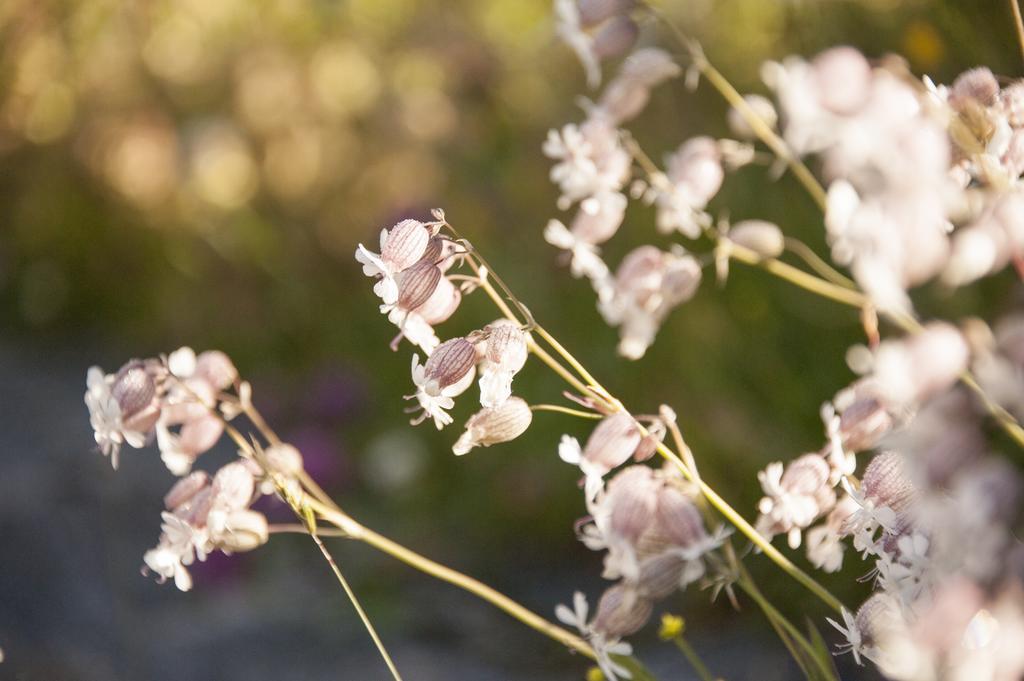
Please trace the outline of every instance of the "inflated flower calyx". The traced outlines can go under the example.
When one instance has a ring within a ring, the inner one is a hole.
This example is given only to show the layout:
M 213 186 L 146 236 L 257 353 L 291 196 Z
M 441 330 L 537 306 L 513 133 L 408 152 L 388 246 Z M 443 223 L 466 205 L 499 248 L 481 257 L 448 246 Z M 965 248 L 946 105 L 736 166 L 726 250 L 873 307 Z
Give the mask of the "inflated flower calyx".
M 820 104 L 825 108 L 837 114 L 848 115 L 855 113 L 867 103 L 871 91 L 872 75 L 871 67 L 866 58 L 853 47 L 836 47 L 822 52 L 813 60 L 812 65 Z
M 442 275 L 441 270 L 431 262 L 425 261 L 420 261 L 398 274 L 398 295 L 397 304 L 399 308 L 406 310 L 414 310 L 428 301 L 437 287 Z
M 269 538 L 269 529 L 265 516 L 258 512 L 246 509 L 240 509 L 230 512 L 224 519 L 223 526 L 216 529 L 220 531 L 216 534 L 218 548 L 226 552 L 241 552 L 253 550 L 266 543 Z
M 638 540 L 653 524 L 660 482 L 654 478 L 653 472 L 648 466 L 635 465 L 627 468 L 617 474 L 608 484 L 606 502 L 610 509 L 610 526 L 615 535 L 624 539 L 634 546 Z
M 204 471 L 195 471 L 186 476 L 179 479 L 171 489 L 164 497 L 164 505 L 167 510 L 172 511 L 182 506 L 190 501 L 203 489 L 209 484 L 209 475 Z
M 592 27 L 615 16 L 629 12 L 635 5 L 635 0 L 577 0 L 577 6 L 581 24 L 586 27 Z
M 408 219 L 400 222 L 388 230 L 386 238 L 382 247 L 381 258 L 392 267 L 395 272 L 399 272 L 416 264 L 423 256 L 427 248 L 431 235 L 425 224 L 416 220 Z
M 593 36 L 592 50 L 598 59 L 612 58 L 624 54 L 629 51 L 636 42 L 639 32 L 639 28 L 635 21 L 626 16 L 619 16 L 607 21 L 597 29 Z
M 590 435 L 583 450 L 583 457 L 592 463 L 608 471 L 612 470 L 628 460 L 636 450 L 641 441 L 642 437 L 631 415 L 625 412 L 617 412 L 603 418 Z
M 861 489 L 866 499 L 870 499 L 877 506 L 886 505 L 898 514 L 907 508 L 914 498 L 915 491 L 905 469 L 905 465 L 899 452 L 882 452 L 873 458 L 864 471 L 861 483 Z
M 784 237 L 779 227 L 773 223 L 762 220 L 744 220 L 733 225 L 728 233 L 729 240 L 753 251 L 762 257 L 769 258 L 777 257 L 785 251 L 785 242 Z
M 159 416 L 159 408 L 157 400 L 157 385 L 152 367 L 147 363 L 140 360 L 132 360 L 121 367 L 115 376 L 110 391 L 120 408 L 122 421 L 127 428 L 144 432 L 152 428 Z
M 655 530 L 659 538 L 668 543 L 681 548 L 687 548 L 698 545 L 706 541 L 708 537 L 701 514 L 694 503 L 679 489 L 671 485 L 665 484 L 658 490 L 655 517 Z
M 609 638 L 619 638 L 633 634 L 641 628 L 648 620 L 652 612 L 652 602 L 639 596 L 628 588 L 622 585 L 615 585 L 606 590 L 600 599 L 595 617 L 591 626 L 597 632 Z
M 424 367 L 424 390 L 428 395 L 435 396 L 439 395 L 443 389 L 459 382 L 474 368 L 477 356 L 475 346 L 465 338 L 460 337 L 446 341 L 437 347 L 427 360 Z
M 523 399 L 516 397 L 510 397 L 498 408 L 485 408 L 473 415 L 466 423 L 466 430 L 453 447 L 453 452 L 461 457 L 475 447 L 487 447 L 492 445 L 510 441 L 518 437 L 527 430 L 532 422 L 532 411 Z
M 995 103 L 1000 90 L 999 84 L 995 76 L 988 67 L 978 67 L 961 73 L 955 80 L 950 89 L 949 96 L 950 104 L 956 108 L 962 108 L 967 101 L 973 101 L 983 106 L 989 106 Z

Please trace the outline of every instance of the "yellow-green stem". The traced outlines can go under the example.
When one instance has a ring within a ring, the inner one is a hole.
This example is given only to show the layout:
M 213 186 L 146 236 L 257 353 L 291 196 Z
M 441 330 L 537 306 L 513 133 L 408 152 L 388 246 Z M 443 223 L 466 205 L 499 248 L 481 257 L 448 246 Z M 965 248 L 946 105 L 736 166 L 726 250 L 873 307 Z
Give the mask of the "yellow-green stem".
M 1024 58 L 1024 19 L 1022 19 L 1021 11 L 1018 0 L 1009 0 L 1009 2 L 1014 19 L 1019 47 Z
M 702 681 L 716 681 L 693 647 L 682 635 L 678 635 L 672 640 L 681 651 Z
M 552 623 L 517 603 L 503 594 L 477 580 L 429 559 L 363 526 L 345 514 L 319 502 L 312 501 L 308 502 L 321 518 L 346 532 L 353 538 L 361 541 L 427 574 L 458 587 L 490 603 L 526 625 L 591 659 L 596 659 L 596 655 L 588 643 L 578 636 Z
M 341 585 L 382 657 L 393 677 L 397 681 L 403 681 L 392 659 L 351 587 L 332 556 L 314 529 L 309 534 L 330 566 L 337 580 Z
M 537 404 L 535 405 L 530 405 L 530 409 L 536 411 L 545 411 L 561 413 L 587 419 L 592 419 L 596 420 L 604 417 L 598 413 L 574 409 L 558 405 L 544 404 Z

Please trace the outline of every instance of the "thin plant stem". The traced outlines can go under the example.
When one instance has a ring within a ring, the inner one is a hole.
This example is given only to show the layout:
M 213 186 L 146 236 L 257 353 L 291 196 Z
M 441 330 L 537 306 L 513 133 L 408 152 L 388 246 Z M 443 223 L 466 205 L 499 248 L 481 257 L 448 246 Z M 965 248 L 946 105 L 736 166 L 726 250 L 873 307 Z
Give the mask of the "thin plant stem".
M 397 681 L 402 679 L 392 659 L 351 587 L 332 556 L 320 538 L 314 527 L 310 530 L 309 534 L 330 566 L 336 578 L 343 588 L 350 601 L 354 607 L 393 677 Z
M 1009 0 L 1009 2 L 1014 19 L 1019 46 L 1023 57 L 1024 57 L 1024 19 L 1022 19 L 1021 11 L 1018 0 Z
M 268 530 L 269 534 L 287 534 L 292 533 L 305 534 L 309 534 L 309 528 L 302 524 L 294 523 L 290 524 L 286 523 L 276 524 L 268 525 Z M 320 536 L 346 538 L 350 536 L 342 530 L 331 527 L 318 527 L 316 531 Z
M 672 639 L 673 641 L 687 659 L 689 663 L 694 669 L 701 681 L 715 681 L 715 677 L 710 672 L 708 668 L 703 662 L 691 644 L 680 634 Z
M 725 247 L 730 258 L 746 264 L 759 267 L 778 277 L 818 295 L 849 306 L 861 309 L 871 304 L 869 298 L 864 294 L 811 274 L 775 258 L 765 258 L 754 251 L 733 242 L 729 242 Z
M 802 241 L 793 237 L 785 237 L 784 241 L 786 249 L 798 256 L 822 277 L 836 284 L 852 290 L 857 290 L 858 288 L 855 282 L 844 275 L 830 265 Z
M 581 418 L 598 420 L 604 417 L 598 413 L 574 409 L 558 405 L 544 404 L 537 404 L 535 405 L 530 405 L 530 409 L 536 411 L 545 411 L 563 413 Z
M 721 95 L 726 101 L 736 109 L 759 139 L 780 159 L 785 162 L 799 182 L 803 185 L 811 197 L 823 211 L 826 207 L 827 193 L 812 172 L 775 131 L 746 101 L 730 82 L 711 64 L 697 42 L 690 38 L 670 19 L 662 12 L 652 8 L 655 13 L 672 32 L 689 55 L 693 65 L 701 74 Z
M 526 625 L 591 659 L 597 659 L 590 645 L 580 637 L 550 622 L 492 588 L 475 579 L 429 559 L 363 526 L 345 514 L 314 500 L 309 504 L 324 520 L 337 526 L 351 536 L 425 573 L 462 589 L 490 603 Z

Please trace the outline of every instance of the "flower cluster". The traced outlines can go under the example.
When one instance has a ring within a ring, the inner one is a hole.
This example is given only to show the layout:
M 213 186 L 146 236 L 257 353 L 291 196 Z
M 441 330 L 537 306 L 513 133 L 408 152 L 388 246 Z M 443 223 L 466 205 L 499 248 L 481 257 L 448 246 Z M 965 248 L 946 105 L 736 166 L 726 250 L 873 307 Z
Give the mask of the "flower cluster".
M 664 435 L 669 411 L 653 421 L 645 436 L 634 417 L 622 410 L 603 417 L 582 448 L 575 438 L 563 435 L 558 455 L 568 463 L 579 466 L 584 475 L 583 484 L 588 516 L 578 523 L 579 539 L 591 550 L 605 550 L 603 578 L 619 581 L 605 591 L 593 622 L 586 622 L 585 598 L 577 593 L 575 614 L 562 605 L 556 613 L 561 620 L 574 625 L 587 636 L 598 654 L 606 677 L 629 677 L 628 671 L 617 667 L 607 655 L 629 649 L 620 639 L 636 632 L 648 621 L 655 602 L 705 576 L 707 554 L 721 545 L 727 533 L 721 530 L 710 535 L 690 494 L 672 468 L 659 470 L 638 463 L 619 470 L 606 485 L 604 477 L 631 459 L 641 461 L 650 457 Z
M 88 370 L 85 399 L 97 444 L 117 468 L 120 449 L 125 444 L 138 449 L 155 440 L 167 468 L 180 478 L 165 497 L 159 544 L 144 554 L 144 573 L 155 573 L 160 581 L 172 580 L 182 592 L 193 586 L 188 567 L 217 549 L 227 554 L 252 550 L 267 542 L 269 535 L 266 517 L 249 507 L 259 496 L 276 493 L 299 494 L 297 479 L 303 468 L 302 457 L 295 448 L 281 442 L 259 451 L 258 461 L 247 451 L 240 452 L 241 458 L 224 466 L 212 476 L 192 468 L 198 456 L 212 448 L 225 432 L 226 423 L 251 406 L 251 387 L 241 380 L 231 360 L 219 350 L 196 353 L 186 346 L 164 357 L 129 361 L 116 374 L 105 374 L 97 366 Z
M 426 223 L 407 219 L 381 232 L 381 254 L 372 253 L 360 244 L 355 255 L 366 275 L 375 278 L 374 291 L 382 300 L 381 311 L 401 329 L 392 345 L 394 349 L 403 336 L 427 354 L 422 364 L 418 354 L 413 354 L 411 370 L 415 392 L 404 399 L 416 401 L 413 426 L 430 419 L 439 431 L 454 421 L 449 412 L 456 398 L 470 387 L 479 372 L 480 404 L 482 408 L 467 421 L 465 432 L 453 447 L 454 454 L 463 455 L 478 446 L 484 447 L 514 439 L 524 432 L 532 421 L 532 412 L 522 399 L 512 396 L 513 377 L 525 366 L 530 338 L 526 330 L 508 319 L 500 319 L 468 334 L 441 342 L 432 327 L 450 318 L 458 308 L 463 292 L 471 291 L 486 279 L 486 269 L 480 268 L 476 277 L 462 277 L 469 280 L 459 289 L 447 272 L 467 253 L 458 243 L 439 233 L 446 224 L 442 211 L 435 211 L 436 222 Z
M 828 185 L 826 227 L 834 261 L 850 268 L 856 280 L 881 310 L 905 312 L 913 308 L 906 290 L 939 276 L 946 285 L 961 286 L 1005 268 L 1024 243 L 1024 200 L 1015 184 L 1024 169 L 1024 117 L 1020 116 L 1024 87 L 1019 81 L 1001 90 L 998 80 L 986 67 L 962 73 L 951 86 L 936 86 L 929 78 L 918 84 L 890 64 L 874 66 L 852 47 L 830 49 L 809 62 L 795 57 L 765 66 L 764 77 L 779 99 L 784 137 L 796 154 L 816 153 L 822 158 Z
M 766 495 L 760 503 L 758 529 L 767 535 L 786 533 L 794 549 L 805 532 L 809 560 L 827 572 L 840 569 L 847 542 L 874 566 L 869 573 L 877 589 L 854 615 L 844 611 L 842 623 L 831 622 L 848 640 L 840 649 L 875 662 L 889 678 L 911 681 L 938 678 L 1015 678 L 1024 671 L 1024 660 L 1010 643 L 1024 625 L 1024 585 L 1013 564 L 1021 549 L 1010 533 L 1016 522 L 1022 488 L 1020 476 L 1001 459 L 985 455 L 986 446 L 967 394 L 954 385 L 969 363 L 969 344 L 962 333 L 948 324 L 934 323 L 908 338 L 885 342 L 859 358 L 865 375 L 822 409 L 829 441 L 819 453 L 803 455 L 785 467 L 773 463 L 760 476 Z M 992 366 L 1014 369 L 1012 345 L 994 346 L 982 358 Z M 877 450 L 857 480 L 855 453 Z

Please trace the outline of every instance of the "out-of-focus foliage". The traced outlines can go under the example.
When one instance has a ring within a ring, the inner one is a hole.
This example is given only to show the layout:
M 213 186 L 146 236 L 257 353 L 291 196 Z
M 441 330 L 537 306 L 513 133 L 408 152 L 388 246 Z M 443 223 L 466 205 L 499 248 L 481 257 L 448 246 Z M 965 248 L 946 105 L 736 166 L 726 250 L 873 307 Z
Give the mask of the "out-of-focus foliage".
M 544 417 L 519 441 L 456 461 L 447 450 L 452 438 L 404 426 L 401 396 L 409 392 L 408 353 L 386 349 L 392 332 L 351 255 L 357 242 L 374 243 L 381 227 L 440 205 L 540 319 L 638 410 L 673 404 L 708 479 L 750 515 L 758 494 L 755 470 L 821 444 L 818 406 L 849 380 L 842 352 L 859 337 L 855 318 L 755 272 L 736 269 L 724 291 L 707 284 L 695 301 L 674 314 L 644 361 L 630 365 L 614 358 L 615 334 L 602 326 L 587 284 L 571 280 L 539 235 L 555 204 L 540 146 L 546 130 L 578 117 L 575 95 L 585 93 L 582 76 L 571 54 L 553 38 L 549 0 L 349 0 L 171 0 L 151 2 L 8 0 L 0 5 L 0 316 L 5 335 L 74 346 L 85 338 L 116 356 L 154 354 L 184 343 L 226 350 L 252 379 L 269 415 L 294 428 L 290 438 L 308 453 L 316 449 L 336 488 L 360 490 L 366 511 L 399 535 L 427 533 L 444 546 L 435 553 L 497 567 L 510 557 L 502 545 L 558 546 L 552 564 L 573 544 L 572 519 L 583 512 L 572 472 L 554 454 L 565 421 Z M 905 53 L 912 69 L 945 79 L 978 62 L 1010 76 L 1021 71 L 1004 2 L 694 0 L 660 3 L 743 91 L 757 91 L 760 62 L 848 42 L 877 57 L 891 50 Z M 711 210 L 772 220 L 821 249 L 821 215 L 791 178 L 773 181 L 763 166 L 732 175 Z M 662 89 L 634 129 L 647 150 L 661 156 L 692 134 L 726 135 L 725 107 L 709 88 L 690 93 L 678 82 Z M 536 401 L 557 401 L 560 384 L 535 367 L 523 373 L 521 393 Z M 441 332 L 455 335 L 492 320 L 493 308 L 471 300 Z M 631 207 L 622 241 L 633 245 L 653 239 L 653 212 Z M 656 25 L 645 25 L 641 42 L 671 41 Z M 596 574 L 598 564 L 581 550 L 573 560 Z

